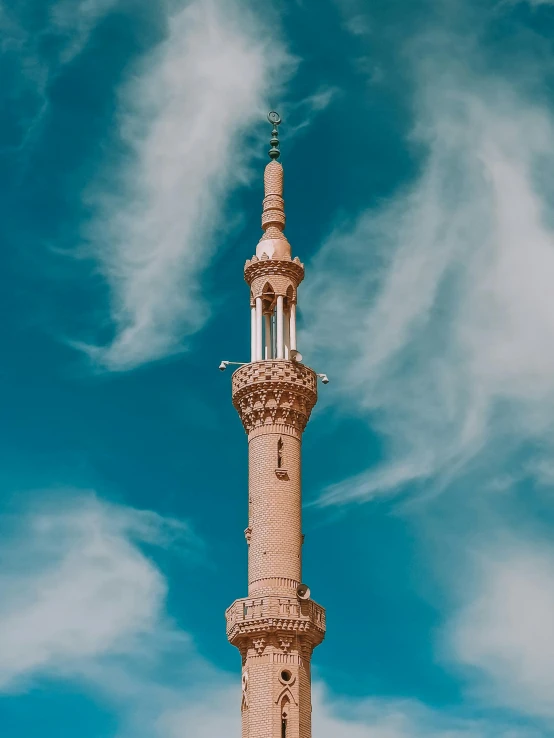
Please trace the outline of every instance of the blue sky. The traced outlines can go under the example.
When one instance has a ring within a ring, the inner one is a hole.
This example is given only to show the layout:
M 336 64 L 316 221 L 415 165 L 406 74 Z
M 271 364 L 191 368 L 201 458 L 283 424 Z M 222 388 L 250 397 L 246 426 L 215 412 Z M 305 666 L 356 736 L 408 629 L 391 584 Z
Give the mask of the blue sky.
M 221 359 L 245 360 L 249 350 L 249 307 L 242 269 L 259 239 L 263 173 L 270 130 L 264 116 L 272 108 L 280 111 L 288 238 L 307 268 L 300 298 L 300 347 L 307 363 L 330 376 L 304 438 L 305 576 L 315 598 L 327 608 L 328 636 L 314 657 L 314 737 L 325 738 L 538 738 L 554 735 L 554 505 L 554 302 L 554 102 L 554 3 L 536 0 L 345 0 L 250 3 L 244 0 L 29 0 L 0 3 L 1 145 L 2 168 L 0 287 L 2 326 L 0 473 L 0 717 L 3 738 L 209 738 L 239 738 L 240 657 L 225 639 L 224 609 L 246 591 L 246 440 L 230 399 L 230 376 L 216 370 Z

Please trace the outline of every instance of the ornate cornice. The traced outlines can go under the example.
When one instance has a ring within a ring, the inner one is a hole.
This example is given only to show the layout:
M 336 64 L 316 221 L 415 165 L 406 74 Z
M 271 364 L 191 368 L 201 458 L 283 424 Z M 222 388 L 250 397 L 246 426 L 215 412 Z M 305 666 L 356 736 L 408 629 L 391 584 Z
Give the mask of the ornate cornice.
M 297 288 L 304 278 L 304 266 L 296 256 L 294 260 L 286 259 L 258 259 L 255 255 L 251 260 L 247 260 L 245 265 L 244 272 L 245 280 L 251 287 L 257 283 L 273 276 L 279 276 L 284 277 L 292 282 Z
M 232 385 L 233 403 L 248 434 L 258 429 L 277 425 L 288 426 L 300 433 L 304 430 L 317 399 L 317 378 L 315 372 L 302 364 L 296 362 L 283 360 L 273 360 L 249 363 L 241 367 L 233 374 Z

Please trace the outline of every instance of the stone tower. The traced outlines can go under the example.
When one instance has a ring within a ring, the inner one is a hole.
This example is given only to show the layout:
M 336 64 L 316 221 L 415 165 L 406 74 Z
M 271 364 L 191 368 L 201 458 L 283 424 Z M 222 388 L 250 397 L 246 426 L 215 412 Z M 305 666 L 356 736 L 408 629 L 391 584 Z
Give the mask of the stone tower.
M 304 276 L 304 268 L 298 257 L 292 259 L 290 245 L 284 233 L 283 168 L 279 162 L 278 115 L 270 112 L 269 120 L 274 124 L 269 155 L 271 160 L 265 168 L 262 226 L 264 232 L 254 255 L 245 265 L 245 279 L 250 288 L 251 326 L 251 361 L 234 372 L 232 380 L 232 398 L 248 436 L 249 458 L 248 526 L 245 533 L 248 550 L 248 597 L 236 600 L 226 612 L 228 640 L 239 649 L 242 659 L 242 738 L 311 738 L 311 686 L 310 665 L 313 649 L 323 640 L 325 631 L 325 610 L 311 599 L 309 590 L 302 582 L 301 453 L 302 435 L 317 399 L 317 374 L 302 363 L 296 344 L 296 309 L 298 288 Z

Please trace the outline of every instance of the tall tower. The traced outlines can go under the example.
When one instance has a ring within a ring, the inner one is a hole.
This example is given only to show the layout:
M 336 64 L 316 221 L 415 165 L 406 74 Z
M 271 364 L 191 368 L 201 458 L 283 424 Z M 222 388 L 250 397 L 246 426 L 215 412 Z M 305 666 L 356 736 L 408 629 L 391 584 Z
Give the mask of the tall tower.
M 298 257 L 292 259 L 290 245 L 284 233 L 283 168 L 279 162 L 278 115 L 271 112 L 268 117 L 273 126 L 269 163 L 265 168 L 262 223 L 263 235 L 252 258 L 246 262 L 244 274 L 250 289 L 251 325 L 251 361 L 234 372 L 232 380 L 232 398 L 248 437 L 249 459 L 248 525 L 245 535 L 248 546 L 248 597 L 236 600 L 226 612 L 228 640 L 239 649 L 242 659 L 242 738 L 311 738 L 311 684 L 310 665 L 313 649 L 323 640 L 325 632 L 325 610 L 310 598 L 310 590 L 302 583 L 301 445 L 302 435 L 317 399 L 317 374 L 302 363 L 296 344 L 296 309 L 298 288 L 304 276 L 304 268 Z

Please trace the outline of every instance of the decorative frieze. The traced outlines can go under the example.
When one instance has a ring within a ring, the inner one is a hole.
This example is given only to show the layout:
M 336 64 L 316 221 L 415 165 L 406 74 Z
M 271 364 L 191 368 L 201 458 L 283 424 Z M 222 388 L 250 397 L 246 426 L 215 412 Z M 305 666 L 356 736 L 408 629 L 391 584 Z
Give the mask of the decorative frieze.
M 288 289 L 291 285 L 293 292 L 293 302 L 296 302 L 296 290 L 304 277 L 304 266 L 298 260 L 266 259 L 246 262 L 244 273 L 246 282 L 250 285 L 253 299 L 262 295 L 265 284 L 269 281 L 276 294 L 286 295 Z
M 278 642 L 280 647 L 283 652 L 288 653 L 291 647 L 293 641 L 291 637 L 281 635 L 279 636 L 278 637 Z
M 247 433 L 251 433 L 254 429 L 270 425 L 291 426 L 301 433 L 305 428 L 317 399 L 317 378 L 315 372 L 302 364 L 290 361 L 274 360 L 255 362 L 242 366 L 234 373 L 232 382 L 233 402 Z

